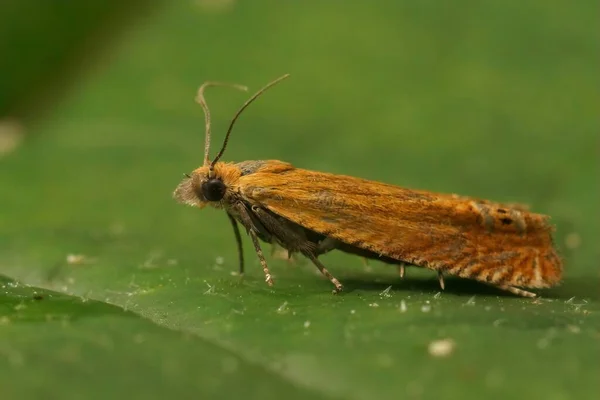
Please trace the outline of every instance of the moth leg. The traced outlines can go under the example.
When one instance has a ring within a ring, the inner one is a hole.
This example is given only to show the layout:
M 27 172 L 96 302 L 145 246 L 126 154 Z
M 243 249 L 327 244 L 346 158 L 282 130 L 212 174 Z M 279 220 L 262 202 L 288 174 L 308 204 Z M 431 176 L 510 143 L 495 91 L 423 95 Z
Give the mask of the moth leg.
M 315 256 L 311 254 L 307 254 L 307 257 L 312 261 L 322 274 L 326 277 L 332 282 L 335 287 L 334 293 L 338 293 L 342 291 L 343 290 L 343 286 L 325 267 Z
M 245 226 L 254 246 L 256 252 L 264 272 L 266 281 L 269 286 L 273 286 L 273 280 L 261 247 L 259 241 L 259 233 L 266 242 L 271 243 L 271 235 L 254 215 L 248 211 L 243 203 L 239 203 L 234 206 L 237 213 L 243 226 Z
M 233 228 L 236 241 L 237 245 L 239 260 L 239 274 L 242 275 L 244 274 L 244 260 L 242 240 L 237 222 L 231 214 L 227 213 Z
M 401 279 L 403 279 L 405 276 L 405 265 L 406 264 L 402 263 L 398 265 L 398 272 Z
M 273 286 L 273 282 L 274 283 L 265 258 L 259 242 L 259 240 L 256 234 L 253 230 L 248 230 L 253 243 L 256 252 L 264 272 L 265 276 L 265 280 L 269 286 Z
M 440 270 L 439 272 L 438 270 L 437 275 L 439 283 L 440 286 L 442 290 L 445 290 L 445 284 L 443 274 Z
M 537 297 L 535 293 L 524 290 L 511 286 L 503 284 L 501 285 L 492 285 L 496 288 L 510 292 L 518 296 L 534 298 Z

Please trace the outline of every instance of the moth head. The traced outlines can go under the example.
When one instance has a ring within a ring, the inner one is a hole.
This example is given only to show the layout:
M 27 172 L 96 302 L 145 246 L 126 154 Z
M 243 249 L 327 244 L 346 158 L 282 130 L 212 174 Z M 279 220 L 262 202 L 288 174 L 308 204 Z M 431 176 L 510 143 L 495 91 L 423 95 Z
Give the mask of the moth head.
M 231 192 L 230 188 L 235 179 L 239 178 L 241 172 L 239 168 L 219 161 L 225 151 L 231 133 L 236 121 L 243 111 L 266 90 L 289 76 L 287 74 L 268 84 L 248 99 L 236 113 L 230 123 L 222 146 L 220 150 L 211 162 L 209 158 L 211 131 L 210 112 L 204 96 L 204 90 L 210 86 L 227 86 L 242 90 L 247 90 L 245 86 L 216 82 L 206 82 L 198 89 L 196 100 L 203 108 L 205 119 L 205 135 L 204 158 L 203 166 L 186 175 L 185 179 L 179 184 L 172 196 L 180 203 L 201 208 L 209 204 L 219 208 L 223 206 L 228 196 Z
M 228 194 L 229 187 L 226 176 L 227 174 L 221 174 L 222 170 L 232 168 L 220 162 L 213 171 L 210 171 L 210 167 L 204 166 L 197 169 L 190 174 L 186 174 L 184 179 L 180 183 L 174 191 L 173 196 L 179 203 L 196 207 L 202 208 L 209 204 L 219 207 Z

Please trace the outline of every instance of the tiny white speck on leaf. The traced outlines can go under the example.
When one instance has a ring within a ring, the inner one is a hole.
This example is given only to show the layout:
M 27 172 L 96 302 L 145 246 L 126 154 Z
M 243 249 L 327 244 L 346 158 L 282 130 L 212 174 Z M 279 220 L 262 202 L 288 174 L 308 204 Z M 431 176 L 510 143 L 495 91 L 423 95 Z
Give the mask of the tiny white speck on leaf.
M 582 307 L 586 306 L 588 304 L 588 300 L 582 299 L 580 303 L 575 303 L 574 299 L 576 298 L 574 297 L 573 297 L 567 301 L 566 304 L 568 304 L 572 307 L 573 311 L 577 313 L 582 312 L 587 315 L 588 311 L 587 310 L 583 310 Z
M 208 286 L 208 289 L 203 293 L 206 295 L 210 295 L 215 294 L 215 287 L 214 285 L 210 285 L 205 279 L 204 283 Z
M 438 299 L 441 298 L 442 292 L 438 292 L 434 295 L 434 299 Z
M 350 314 L 355 314 L 356 312 L 356 310 L 352 309 L 351 311 L 350 309 Z
M 431 356 L 438 357 L 445 357 L 450 355 L 454 350 L 456 346 L 455 342 L 451 339 L 442 339 L 440 340 L 436 340 L 431 342 L 428 347 L 428 351 Z
M 307 321 L 304 322 L 303 326 L 306 330 L 307 329 L 310 327 L 311 323 L 308 319 Z
M 283 302 L 277 309 L 277 313 L 282 314 L 287 313 L 289 310 L 287 306 L 288 306 L 288 302 L 286 301 Z
M 425 304 L 421 306 L 421 311 L 425 313 L 426 313 L 430 312 L 432 308 L 431 305 L 427 304 Z
M 85 263 L 86 261 L 86 256 L 81 254 L 69 254 L 66 256 L 66 260 L 69 265 L 80 265 Z
M 377 303 L 371 303 L 370 302 L 369 307 L 375 308 L 379 307 L 379 304 Z
M 475 300 L 476 296 L 473 296 L 464 304 L 470 306 L 474 306 L 475 304 Z
M 220 266 L 224 264 L 224 257 L 220 256 L 218 256 L 217 258 L 216 256 L 215 263 Z
M 392 288 L 392 286 L 390 285 L 379 294 L 380 296 L 381 297 L 388 298 L 392 297 L 392 294 L 390 292 Z
M 405 301 L 406 300 L 401 300 L 399 307 L 399 311 L 402 313 L 405 313 L 407 310 L 407 305 Z

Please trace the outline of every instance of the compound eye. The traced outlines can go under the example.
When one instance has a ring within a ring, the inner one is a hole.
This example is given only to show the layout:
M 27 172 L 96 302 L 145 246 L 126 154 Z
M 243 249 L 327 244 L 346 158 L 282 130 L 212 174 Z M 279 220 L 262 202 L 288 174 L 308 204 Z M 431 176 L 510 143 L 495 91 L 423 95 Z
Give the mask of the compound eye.
M 212 178 L 202 184 L 201 188 L 202 194 L 205 199 L 209 201 L 220 201 L 224 197 L 226 190 L 226 186 L 221 180 L 216 178 Z

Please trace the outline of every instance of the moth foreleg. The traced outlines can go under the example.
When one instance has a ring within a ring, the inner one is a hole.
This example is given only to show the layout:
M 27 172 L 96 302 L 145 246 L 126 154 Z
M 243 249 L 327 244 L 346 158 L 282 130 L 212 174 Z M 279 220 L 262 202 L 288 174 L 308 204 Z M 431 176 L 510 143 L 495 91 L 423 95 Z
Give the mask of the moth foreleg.
M 236 213 L 239 217 L 241 222 L 246 228 L 251 239 L 260 262 L 265 275 L 265 279 L 268 285 L 272 286 L 274 282 L 270 272 L 259 241 L 259 237 L 257 233 L 257 229 L 261 229 L 262 235 L 263 236 L 270 241 L 271 236 L 269 232 L 264 229 L 264 228 L 256 218 L 253 218 L 252 214 L 246 209 L 244 205 L 240 203 L 236 207 Z
M 315 265 L 324 276 L 326 277 L 332 282 L 335 287 L 334 293 L 338 293 L 342 291 L 343 290 L 343 286 L 325 267 L 317 258 L 315 255 L 311 254 L 305 254 Z
M 243 247 L 242 240 L 239 229 L 238 225 L 235 219 L 231 214 L 227 213 L 233 228 L 237 246 L 239 261 L 239 274 L 242 275 L 244 274 L 244 264 Z

